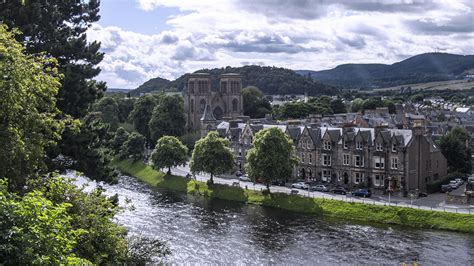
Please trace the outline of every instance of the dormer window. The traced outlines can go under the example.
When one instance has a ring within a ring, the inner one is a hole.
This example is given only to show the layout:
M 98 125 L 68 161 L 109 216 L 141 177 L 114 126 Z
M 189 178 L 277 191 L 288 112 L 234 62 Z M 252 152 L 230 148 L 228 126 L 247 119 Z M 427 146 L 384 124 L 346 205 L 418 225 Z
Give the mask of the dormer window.
M 357 141 L 356 144 L 356 149 L 358 150 L 362 150 L 363 148 L 363 143 L 361 141 Z
M 397 152 L 397 147 L 395 143 L 392 143 L 392 152 Z
M 343 145 L 344 149 L 348 149 L 348 147 L 349 149 L 348 144 L 346 140 L 343 140 Z
M 382 143 L 378 142 L 376 142 L 376 151 L 383 151 L 383 147 Z
M 331 148 L 331 142 L 326 140 L 327 141 L 323 141 L 323 146 L 324 150 L 331 150 L 332 146 Z

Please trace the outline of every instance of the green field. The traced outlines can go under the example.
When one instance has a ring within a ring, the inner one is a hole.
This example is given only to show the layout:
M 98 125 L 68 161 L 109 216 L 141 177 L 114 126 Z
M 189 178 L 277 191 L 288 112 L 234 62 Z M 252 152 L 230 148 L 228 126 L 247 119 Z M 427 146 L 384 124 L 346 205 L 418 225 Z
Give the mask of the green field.
M 133 163 L 128 160 L 123 161 L 114 161 L 114 165 L 122 172 L 135 177 L 148 184 L 162 188 L 210 197 L 259 205 L 278 208 L 298 212 L 320 214 L 333 217 L 387 224 L 394 224 L 422 228 L 442 229 L 470 233 L 474 233 L 474 215 L 430 211 L 390 206 L 371 205 L 358 203 L 353 203 L 327 199 L 318 199 L 280 193 L 274 193 L 267 195 L 261 194 L 263 192 L 216 184 L 210 187 L 205 183 L 176 176 L 165 176 L 164 174 L 153 169 L 142 162 Z
M 410 86 L 414 90 L 443 90 L 447 89 L 454 90 L 465 90 L 470 89 L 474 87 L 474 82 L 469 82 L 463 78 L 458 80 L 439 81 L 433 82 L 421 83 L 401 85 L 386 88 L 374 89 L 374 91 L 383 91 L 400 90 L 401 87 L 406 87 Z

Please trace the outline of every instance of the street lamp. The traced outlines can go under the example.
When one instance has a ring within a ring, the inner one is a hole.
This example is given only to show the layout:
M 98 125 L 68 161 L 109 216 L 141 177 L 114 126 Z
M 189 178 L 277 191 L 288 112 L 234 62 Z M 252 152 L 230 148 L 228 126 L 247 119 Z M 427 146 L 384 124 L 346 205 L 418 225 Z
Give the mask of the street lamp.
M 390 207 L 391 197 L 391 192 L 392 188 L 391 187 L 391 182 L 392 178 L 390 175 L 388 178 L 389 183 L 388 186 L 388 191 L 389 195 L 388 196 L 389 205 Z

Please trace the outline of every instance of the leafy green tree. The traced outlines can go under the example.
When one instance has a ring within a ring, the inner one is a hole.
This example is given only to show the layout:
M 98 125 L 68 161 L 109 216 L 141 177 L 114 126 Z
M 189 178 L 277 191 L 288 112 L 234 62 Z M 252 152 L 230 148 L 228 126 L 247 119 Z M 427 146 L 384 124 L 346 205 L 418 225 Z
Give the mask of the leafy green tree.
M 118 116 L 119 120 L 119 122 L 124 123 L 128 121 L 128 118 L 132 110 L 133 110 L 134 104 L 136 100 L 135 98 L 126 98 L 120 97 L 116 99 L 118 107 L 119 112 Z
M 311 106 L 308 104 L 301 102 L 288 102 L 281 106 L 279 111 L 280 111 L 282 118 L 304 118 L 308 116 L 311 112 Z
M 98 102 L 93 105 L 93 110 L 102 114 L 102 120 L 104 123 L 108 123 L 110 126 L 110 130 L 114 131 L 117 129 L 119 122 L 119 110 L 118 105 L 115 99 L 111 97 L 105 97 L 101 99 Z
M 7 181 L 0 178 L 0 264 L 11 265 L 31 265 L 58 264 L 70 262 L 77 258 L 73 252 L 79 238 L 88 231 L 81 229 L 73 228 L 71 218 L 68 214 L 68 209 L 72 208 L 69 203 L 63 202 L 56 204 L 44 196 L 44 193 L 35 190 L 27 193 L 22 197 L 7 191 Z
M 285 179 L 291 175 L 293 169 L 297 162 L 297 159 L 294 154 L 294 147 L 291 139 L 283 132 L 279 129 L 274 127 L 259 131 L 255 136 L 253 142 L 253 146 L 248 152 L 246 156 L 246 163 L 245 168 L 250 178 L 255 181 L 255 180 L 259 179 L 263 180 L 268 189 L 272 180 Z
M 470 137 L 468 132 L 464 128 L 460 127 L 455 127 L 457 128 L 452 129 L 448 134 L 444 135 L 440 138 L 439 145 L 444 156 L 446 157 L 449 169 L 452 172 L 458 171 L 464 173 L 470 173 L 472 169 L 471 156 L 471 151 L 469 147 L 469 143 Z
M 127 140 L 129 136 L 129 134 L 124 128 L 120 127 L 119 127 L 115 133 L 115 135 L 112 141 L 112 148 L 116 154 L 118 154 L 122 146 Z
M 100 43 L 96 42 L 88 43 L 86 33 L 87 29 L 95 22 L 99 20 L 99 0 L 79 1 L 48 0 L 50 1 L 0 1 L 0 20 L 11 28 L 17 28 L 23 32 L 15 37 L 18 41 L 26 44 L 27 52 L 33 54 L 44 52 L 48 55 L 58 59 L 59 63 L 59 72 L 65 75 L 61 82 L 62 86 L 59 91 L 57 104 L 60 110 L 75 117 L 80 117 L 85 115 L 90 104 L 102 95 L 105 90 L 105 83 L 92 80 L 101 72 L 97 65 L 103 60 L 103 53 L 99 52 Z
M 125 141 L 119 154 L 120 158 L 124 159 L 127 158 L 132 158 L 132 160 L 137 161 L 143 158 L 143 155 L 145 143 L 145 138 L 140 134 L 136 132 L 132 132 L 129 136 L 127 140 Z
M 242 89 L 243 104 L 243 108 L 244 114 L 253 118 L 260 118 L 265 117 L 266 114 L 271 112 L 271 106 L 267 99 L 265 98 L 263 93 L 256 87 L 252 86 L 247 87 Z
M 182 144 L 176 137 L 170 136 L 164 136 L 159 139 L 151 156 L 153 168 L 158 170 L 164 168 L 168 168 L 168 175 L 172 174 L 171 173 L 171 167 L 175 167 L 178 165 L 184 165 L 187 161 L 187 147 Z
M 55 146 L 65 126 L 65 120 L 59 120 L 60 112 L 55 105 L 55 97 L 60 87 L 60 75 L 56 67 L 56 60 L 39 55 L 37 56 L 27 55 L 21 44 L 14 40 L 16 32 L 9 32 L 5 26 L 0 24 L 0 124 L 0 177 L 8 177 L 11 185 L 20 188 L 24 183 L 26 178 L 31 177 L 44 168 L 45 148 Z
M 157 104 L 157 99 L 153 96 L 148 94 L 139 98 L 135 103 L 133 109 L 130 114 L 129 117 L 130 122 L 134 125 L 135 129 L 148 140 L 150 139 L 149 123 L 151 119 L 153 110 Z
M 346 108 L 344 102 L 340 99 L 339 98 L 331 101 L 330 105 L 331 107 L 332 113 L 336 114 L 341 113 L 346 113 Z
M 382 107 L 384 106 L 383 102 L 380 97 L 371 97 L 365 100 L 364 101 L 362 106 L 363 110 L 373 110 L 377 108 L 378 107 Z
M 383 101 L 383 105 L 388 108 L 388 112 L 391 114 L 396 114 L 396 108 L 394 102 L 390 100 L 386 99 Z
M 197 141 L 194 148 L 191 161 L 190 166 L 192 172 L 206 172 L 210 174 L 210 182 L 213 183 L 213 176 L 216 175 L 223 174 L 233 169 L 234 165 L 234 160 L 232 152 L 229 147 L 229 141 L 219 137 L 218 133 L 214 131 L 210 131 L 207 136 Z
M 352 112 L 359 112 L 363 111 L 363 108 L 364 100 L 360 98 L 357 98 L 352 101 Z
M 167 135 L 172 136 L 182 136 L 185 132 L 185 124 L 186 122 L 184 114 L 184 105 L 182 97 L 179 95 L 175 95 L 171 96 L 164 96 L 160 98 L 158 103 L 153 110 L 151 118 L 148 125 L 150 133 L 152 143 L 156 143 L 157 140 L 163 136 Z

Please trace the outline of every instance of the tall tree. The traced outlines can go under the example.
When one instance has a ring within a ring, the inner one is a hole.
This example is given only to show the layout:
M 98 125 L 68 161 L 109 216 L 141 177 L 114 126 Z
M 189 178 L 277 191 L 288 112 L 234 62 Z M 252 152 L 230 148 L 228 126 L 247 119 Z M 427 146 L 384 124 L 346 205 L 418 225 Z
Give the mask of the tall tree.
M 64 76 L 58 96 L 58 106 L 60 110 L 75 117 L 80 117 L 85 115 L 89 105 L 103 94 L 105 90 L 105 82 L 96 82 L 93 78 L 99 74 L 100 70 L 97 66 L 103 59 L 103 53 L 99 53 L 100 43 L 96 42 L 88 43 L 86 32 L 93 22 L 99 21 L 100 16 L 98 15 L 100 0 L 91 0 L 87 1 L 75 0 L 65 1 L 61 0 L 23 1 L 0 1 L 0 20 L 12 28 L 18 28 L 22 33 L 16 36 L 17 41 L 26 44 L 26 50 L 30 53 L 38 53 L 45 52 L 50 56 L 57 58 L 59 62 L 59 70 Z
M 114 131 L 117 129 L 119 122 L 119 110 L 117 102 L 114 98 L 110 97 L 105 97 L 96 102 L 93 106 L 93 110 L 101 113 L 103 123 L 108 123 L 110 126 L 110 130 Z
M 130 114 L 129 117 L 130 122 L 134 125 L 135 129 L 148 140 L 150 139 L 149 123 L 152 116 L 152 113 L 157 103 L 157 99 L 153 96 L 148 94 L 139 98 L 135 103 L 133 109 Z
M 210 182 L 213 183 L 213 176 L 216 175 L 223 174 L 233 169 L 234 165 L 234 160 L 233 155 L 229 147 L 229 141 L 219 137 L 217 132 L 211 130 L 207 136 L 197 141 L 194 148 L 191 161 L 190 166 L 192 172 L 206 172 L 211 175 Z
M 122 159 L 131 158 L 132 160 L 137 161 L 143 158 L 144 147 L 145 143 L 145 139 L 141 134 L 134 132 L 130 134 L 128 138 L 123 145 L 119 155 Z
M 164 96 L 159 99 L 158 103 L 153 110 L 151 118 L 148 125 L 150 133 L 150 136 L 152 143 L 156 143 L 157 140 L 163 136 L 167 135 L 181 137 L 185 132 L 185 124 L 186 122 L 184 114 L 184 105 L 182 97 L 179 95 L 175 95 L 171 96 Z
M 252 86 L 248 86 L 242 90 L 243 104 L 243 108 L 244 114 L 253 118 L 260 118 L 265 117 L 266 114 L 271 112 L 271 106 L 267 99 L 265 98 L 263 93 L 256 87 Z
M 153 168 L 156 169 L 168 168 L 168 174 L 171 175 L 171 167 L 175 167 L 179 165 L 185 164 L 187 161 L 187 154 L 188 150 L 176 137 L 170 136 L 164 136 L 159 139 L 151 156 Z
M 294 154 L 294 147 L 291 139 L 283 132 L 279 129 L 274 127 L 259 131 L 255 136 L 253 142 L 253 146 L 248 152 L 246 156 L 246 163 L 245 168 L 251 180 L 262 179 L 267 186 L 268 189 L 271 181 L 280 179 L 290 177 L 293 169 L 297 162 L 297 159 Z
M 15 35 L 7 30 L 6 26 L 0 25 L 0 124 L 0 177 L 6 177 L 10 179 L 9 184 L 20 188 L 24 183 L 26 178 L 33 176 L 44 167 L 45 147 L 54 146 L 59 139 L 65 125 L 63 121 L 56 119 L 61 114 L 55 105 L 55 98 L 60 86 L 60 75 L 56 67 L 56 60 L 52 58 L 46 58 L 42 56 L 35 56 L 27 55 L 22 45 L 14 39 Z
M 448 165 L 450 171 L 454 172 L 456 171 L 464 173 L 470 173 L 472 169 L 472 165 L 471 152 L 469 143 L 470 137 L 468 132 L 464 128 L 460 127 L 456 127 L 447 134 L 441 137 L 439 143 L 442 153 L 446 157 Z
M 331 101 L 330 106 L 332 110 L 333 113 L 336 114 L 342 113 L 346 113 L 346 108 L 344 102 L 339 98 Z
M 112 148 L 117 155 L 122 146 L 128 138 L 129 137 L 129 133 L 122 127 L 119 127 L 115 133 L 114 137 L 112 141 Z

